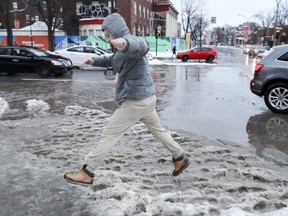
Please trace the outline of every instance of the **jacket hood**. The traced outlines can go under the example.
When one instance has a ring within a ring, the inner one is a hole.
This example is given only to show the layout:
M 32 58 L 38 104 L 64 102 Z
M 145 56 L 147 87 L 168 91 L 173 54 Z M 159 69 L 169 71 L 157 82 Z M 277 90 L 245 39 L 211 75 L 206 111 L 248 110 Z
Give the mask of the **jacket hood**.
M 126 23 L 123 17 L 117 13 L 113 13 L 106 17 L 102 25 L 102 29 L 107 31 L 112 34 L 114 38 L 118 38 L 123 37 L 126 35 L 130 34 L 130 32 Z

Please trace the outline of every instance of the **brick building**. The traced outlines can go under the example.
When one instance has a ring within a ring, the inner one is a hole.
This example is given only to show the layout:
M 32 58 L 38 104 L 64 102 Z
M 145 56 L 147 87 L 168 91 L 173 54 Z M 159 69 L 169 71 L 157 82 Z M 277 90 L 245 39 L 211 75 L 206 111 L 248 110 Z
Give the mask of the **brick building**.
M 113 8 L 115 10 L 124 17 L 132 34 L 140 36 L 153 36 L 155 33 L 155 27 L 161 30 L 163 36 L 173 37 L 177 37 L 178 27 L 177 20 L 178 16 L 178 12 L 169 0 L 100 0 L 96 1 L 92 0 L 68 0 L 70 1 L 65 1 L 62 9 L 61 20 L 62 20 L 61 24 L 58 28 L 63 29 L 67 35 L 96 36 L 102 35 L 101 29 L 101 25 L 105 17 L 112 12 Z M 11 1 L 11 22 L 13 22 L 12 26 L 16 29 L 22 28 L 37 20 L 41 21 L 40 17 L 34 9 L 26 6 L 25 1 L 27 0 L 14 0 L 14 2 Z M 5 28 L 5 17 L 0 15 L 0 27 Z M 17 8 L 15 8 L 15 3 L 17 3 Z
M 97 8 L 98 13 L 94 13 L 95 15 L 89 16 L 80 17 L 78 13 L 79 23 L 79 34 L 87 36 L 92 35 L 101 35 L 101 25 L 106 14 L 110 14 L 111 12 L 112 4 L 114 1 L 113 8 L 120 14 L 124 17 L 130 30 L 133 35 L 142 36 L 153 36 L 155 33 L 155 27 L 161 30 L 163 36 L 173 37 L 177 37 L 177 31 L 178 29 L 177 24 L 178 12 L 173 5 L 169 0 L 126 0 L 102 1 L 83 1 L 82 6 L 78 1 L 80 0 L 74 0 L 76 7 L 76 11 L 79 11 L 79 7 L 86 7 L 87 10 L 91 11 L 87 13 L 90 15 L 94 12 L 93 9 Z M 89 6 L 94 5 L 94 8 Z M 68 28 L 66 32 L 69 32 Z

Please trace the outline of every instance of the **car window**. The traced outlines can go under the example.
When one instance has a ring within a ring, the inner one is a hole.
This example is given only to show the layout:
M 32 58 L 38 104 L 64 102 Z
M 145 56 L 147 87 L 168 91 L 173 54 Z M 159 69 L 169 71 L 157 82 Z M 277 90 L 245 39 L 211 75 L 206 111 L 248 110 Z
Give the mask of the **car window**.
M 86 47 L 85 49 L 85 53 L 97 53 L 97 49 L 96 51 L 95 49 L 90 47 Z
M 105 53 L 113 53 L 111 51 L 104 49 L 100 47 L 96 47 L 96 50 L 97 48 L 100 52 L 101 51 Z
M 202 48 L 202 51 L 205 52 L 212 50 L 209 48 Z
M 67 49 L 67 51 L 72 52 L 84 52 L 84 47 L 74 47 Z
M 18 56 L 27 56 L 27 51 L 24 50 L 19 48 L 14 48 L 13 51 L 13 55 Z
M 288 61 L 288 52 L 284 53 L 283 55 L 278 58 L 278 60 L 283 61 Z
M 201 50 L 201 48 L 196 48 L 192 51 L 196 52 L 200 52 Z
M 9 48 L 0 48 L 0 55 L 11 55 L 11 49 Z

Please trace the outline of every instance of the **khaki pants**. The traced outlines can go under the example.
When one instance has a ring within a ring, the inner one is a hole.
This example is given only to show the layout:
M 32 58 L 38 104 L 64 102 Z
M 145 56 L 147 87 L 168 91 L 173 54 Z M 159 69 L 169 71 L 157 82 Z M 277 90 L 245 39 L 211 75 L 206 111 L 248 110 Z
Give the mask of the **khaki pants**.
M 179 145 L 174 140 L 168 131 L 165 130 L 162 126 L 158 115 L 155 108 L 156 104 L 156 96 L 154 95 L 150 97 L 142 100 L 125 100 L 121 105 L 113 114 L 108 124 L 103 131 L 101 135 L 101 139 L 96 147 L 86 155 L 84 157 L 85 164 L 88 164 L 87 169 L 92 172 L 96 169 L 97 165 L 100 165 L 104 160 L 113 147 L 130 128 L 138 121 L 143 122 L 148 129 L 152 134 L 152 135 L 163 143 L 167 149 L 171 152 L 173 157 L 176 158 L 180 157 L 183 151 Z

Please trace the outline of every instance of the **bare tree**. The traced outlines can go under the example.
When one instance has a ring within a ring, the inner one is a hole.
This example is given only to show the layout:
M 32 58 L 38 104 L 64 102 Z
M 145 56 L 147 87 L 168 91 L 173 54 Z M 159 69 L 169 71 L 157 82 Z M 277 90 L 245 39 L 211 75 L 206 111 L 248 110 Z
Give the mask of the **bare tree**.
M 209 25 L 209 20 L 205 18 L 206 17 L 202 14 L 196 14 L 194 18 L 190 24 L 191 38 L 191 40 L 196 42 L 196 44 L 199 40 L 199 45 L 201 48 L 202 44 L 202 39 L 203 33 L 205 30 Z
M 63 4 L 65 0 L 27 0 L 29 5 L 34 8 L 36 9 L 39 14 L 40 18 L 40 20 L 44 21 L 47 26 L 48 30 L 49 49 L 53 51 L 55 47 L 54 42 L 54 36 L 55 30 L 60 24 L 62 20 L 62 12 Z
M 10 11 L 11 10 L 12 0 L 1 0 L 0 3 L 0 13 L 3 15 L 4 19 L 4 27 L 6 28 L 7 32 L 7 45 L 12 46 L 13 44 L 13 38 L 12 23 Z
M 288 4 L 287 0 L 286 1 L 281 3 L 279 7 L 279 15 L 278 20 L 279 26 L 284 27 L 285 23 L 286 25 L 288 21 Z
M 270 27 L 272 27 L 274 22 L 276 18 L 276 15 L 273 9 L 270 10 L 266 12 L 260 12 L 255 15 L 255 17 L 260 23 L 260 28 L 264 29 L 262 31 L 263 35 L 262 35 L 264 40 L 263 41 L 263 45 L 265 45 L 266 41 L 265 42 L 265 38 L 267 35 L 267 29 Z
M 203 8 L 205 4 L 205 1 L 201 0 L 183 0 L 181 1 L 182 15 L 182 24 L 183 30 L 185 34 L 189 32 L 191 33 L 191 40 L 193 41 L 197 41 L 199 37 L 200 41 L 200 47 L 201 45 L 201 40 L 203 33 L 204 29 L 208 26 L 208 23 L 206 19 L 204 19 L 202 14 Z
M 259 20 L 260 22 L 260 26 L 266 28 L 271 27 L 273 24 L 274 19 L 275 21 L 275 14 L 274 10 L 271 10 L 267 12 L 260 12 L 255 15 L 255 18 Z
M 228 25 L 225 25 L 224 30 L 224 32 L 223 43 L 226 44 L 230 45 L 234 45 L 235 35 L 236 27 Z
M 198 15 L 198 11 L 200 11 L 201 10 L 203 5 L 203 1 L 199 0 L 183 0 L 181 1 L 182 15 L 182 26 L 185 34 L 189 32 L 191 24 Z

